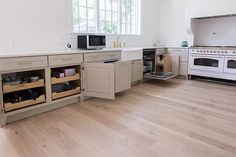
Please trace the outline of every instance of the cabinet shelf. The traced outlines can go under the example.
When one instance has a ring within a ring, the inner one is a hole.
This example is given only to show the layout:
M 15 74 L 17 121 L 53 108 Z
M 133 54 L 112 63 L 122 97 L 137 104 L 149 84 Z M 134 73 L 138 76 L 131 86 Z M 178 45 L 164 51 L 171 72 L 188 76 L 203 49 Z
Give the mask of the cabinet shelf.
M 10 111 L 26 107 L 38 104 L 44 103 L 46 100 L 45 95 L 42 95 L 35 100 L 31 99 L 33 100 L 28 100 L 16 103 L 6 103 L 5 106 L 5 111 L 9 112 Z
M 80 87 L 78 87 L 72 90 L 67 91 L 58 93 L 52 93 L 52 99 L 54 100 L 65 97 L 73 95 L 78 94 L 81 92 Z
M 45 86 L 44 85 L 44 79 L 40 79 L 42 80 L 39 80 L 36 82 L 22 84 L 16 85 L 3 85 L 3 92 L 4 94 L 18 91 L 29 89 L 41 87 Z
M 78 73 L 76 74 L 75 75 L 62 78 L 52 78 L 51 81 L 52 85 L 61 83 L 66 82 L 78 80 L 80 79 L 80 74 Z

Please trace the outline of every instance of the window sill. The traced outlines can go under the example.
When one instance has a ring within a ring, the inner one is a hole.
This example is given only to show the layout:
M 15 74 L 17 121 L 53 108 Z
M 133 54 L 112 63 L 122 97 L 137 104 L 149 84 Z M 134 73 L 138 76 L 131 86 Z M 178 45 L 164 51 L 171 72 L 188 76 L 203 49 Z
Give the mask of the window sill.
M 120 36 L 135 37 L 139 37 L 144 35 L 140 34 L 123 34 L 109 33 L 78 33 L 74 32 L 70 34 L 73 35 L 88 34 L 100 35 L 115 36 Z

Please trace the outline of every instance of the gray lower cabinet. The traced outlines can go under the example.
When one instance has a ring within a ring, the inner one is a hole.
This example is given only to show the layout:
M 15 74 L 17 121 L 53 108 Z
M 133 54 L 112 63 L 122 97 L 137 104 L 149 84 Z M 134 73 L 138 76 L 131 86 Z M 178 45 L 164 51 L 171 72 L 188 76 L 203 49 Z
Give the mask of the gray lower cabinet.
M 113 63 L 93 62 L 87 63 L 83 63 L 82 70 L 82 94 L 85 96 L 101 98 L 108 99 L 115 99 L 115 93 L 117 93 L 128 89 L 131 88 L 130 77 L 130 61 L 118 61 Z
M 143 79 L 143 60 L 134 60 L 136 61 L 131 61 L 131 81 L 132 83 L 135 82 L 139 81 Z

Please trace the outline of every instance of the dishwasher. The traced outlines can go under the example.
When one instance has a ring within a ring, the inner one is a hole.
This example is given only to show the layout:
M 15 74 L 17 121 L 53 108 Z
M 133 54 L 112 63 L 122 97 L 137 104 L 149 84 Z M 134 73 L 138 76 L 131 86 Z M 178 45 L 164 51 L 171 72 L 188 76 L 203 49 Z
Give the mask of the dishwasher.
M 158 54 L 156 50 L 157 49 L 143 49 L 143 61 L 144 65 L 143 66 L 144 78 L 160 80 L 168 80 L 177 76 L 178 75 L 173 72 L 165 72 L 158 70 L 157 71 L 156 64 L 156 58 L 157 56 L 161 56 L 161 58 L 163 54 Z

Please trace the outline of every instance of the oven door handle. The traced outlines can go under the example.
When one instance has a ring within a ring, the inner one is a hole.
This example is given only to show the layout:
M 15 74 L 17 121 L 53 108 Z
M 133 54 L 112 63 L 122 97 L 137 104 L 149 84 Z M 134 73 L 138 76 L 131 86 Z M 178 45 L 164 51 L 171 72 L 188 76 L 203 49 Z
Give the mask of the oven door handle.
M 231 60 L 235 60 L 236 62 L 236 57 L 226 57 L 226 59 Z
M 205 58 L 214 59 L 218 59 L 216 58 L 220 59 L 225 58 L 223 56 L 219 56 L 215 57 L 217 56 L 213 56 L 205 55 L 207 56 L 203 55 L 191 55 L 191 57 L 198 58 Z

